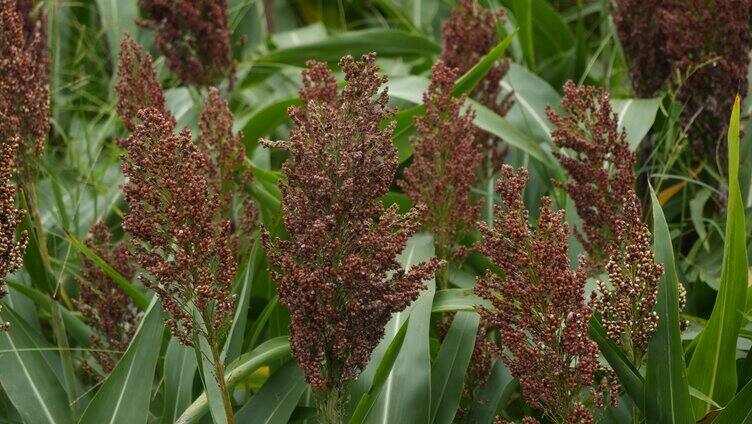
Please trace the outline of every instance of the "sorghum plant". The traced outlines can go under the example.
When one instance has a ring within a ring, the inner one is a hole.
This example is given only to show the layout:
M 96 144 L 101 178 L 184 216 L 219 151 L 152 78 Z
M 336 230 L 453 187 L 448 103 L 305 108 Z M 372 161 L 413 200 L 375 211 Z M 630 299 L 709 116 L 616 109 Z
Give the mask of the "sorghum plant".
M 169 0 L 138 0 L 139 7 L 148 18 L 140 23 L 156 31 L 155 40 L 158 48 L 167 59 L 168 66 L 184 83 L 208 86 L 217 84 L 223 79 L 231 75 L 234 70 L 234 63 L 232 59 L 228 23 L 227 0 Z
M 118 352 L 125 352 L 139 324 L 140 316 L 132 301 L 108 275 L 92 262 L 89 258 L 85 256 L 79 281 L 80 295 L 77 304 L 79 310 L 91 327 L 97 330 L 98 334 L 91 339 L 92 354 L 102 370 L 97 370 L 85 363 L 84 366 L 87 372 L 98 379 L 107 374 L 113 369 L 120 355 Z M 128 245 L 122 241 L 115 243 L 111 242 L 111 235 L 106 223 L 101 222 L 92 226 L 90 238 L 86 242 L 87 247 L 95 253 L 126 279 L 130 280 L 135 276 L 136 268 L 128 252 Z
M 222 340 L 234 308 L 235 299 L 231 289 L 236 269 L 235 256 L 236 240 L 232 235 L 229 221 L 222 218 L 221 195 L 213 190 L 208 177 L 207 159 L 193 142 L 187 129 L 177 134 L 170 118 L 163 116 L 159 109 L 149 108 L 138 112 L 139 123 L 132 134 L 122 143 L 126 150 L 122 167 L 127 180 L 123 187 L 128 210 L 123 219 L 123 228 L 130 234 L 132 241 L 132 253 L 146 273 L 142 278 L 143 283 L 156 293 L 168 314 L 167 323 L 173 335 L 185 345 L 194 346 L 199 335 L 205 338 L 211 350 L 215 376 L 222 392 L 227 420 L 232 420 L 232 406 L 225 386 L 223 365 L 219 355 Z
M 571 177 L 563 186 L 574 201 L 583 223 L 584 235 L 577 233 L 589 255 L 588 264 L 594 272 L 607 271 L 609 282 L 599 281 L 591 305 L 599 312 L 608 336 L 625 350 L 635 364 L 639 365 L 657 324 L 657 315 L 653 311 L 657 298 L 658 283 L 662 273 L 662 267 L 656 263 L 651 247 L 649 230 L 642 220 L 641 204 L 633 188 L 635 180 L 634 165 L 636 160 L 627 143 L 625 131 L 618 131 L 618 120 L 611 108 L 608 93 L 589 86 L 577 87 L 570 81 L 565 84 L 562 104 L 564 115 L 557 115 L 550 107 L 547 111 L 550 119 L 556 126 L 551 135 L 557 147 L 568 150 L 556 152 L 557 157 Z
M 502 8 L 494 13 L 472 0 L 460 0 L 443 25 L 444 46 L 440 58 L 449 68 L 457 68 L 460 75 L 466 73 L 485 55 L 497 45 L 498 37 L 497 25 L 505 21 L 506 16 Z M 471 97 L 501 116 L 505 116 L 511 107 L 513 98 L 511 94 L 501 97 L 501 80 L 506 76 L 511 62 L 507 59 L 502 59 L 493 67 L 471 93 Z M 484 165 L 486 175 L 492 172 L 502 161 L 505 153 L 498 148 L 498 140 L 495 136 L 477 130 L 476 140 L 486 157 Z
M 593 312 L 585 301 L 584 290 L 587 274 L 584 268 L 570 270 L 567 251 L 569 227 L 564 221 L 564 211 L 553 212 L 549 198 L 544 198 L 538 221 L 537 231 L 532 230 L 528 222 L 528 212 L 523 203 L 523 192 L 528 177 L 525 169 L 515 172 L 511 166 L 503 165 L 497 191 L 501 198 L 501 205 L 495 208 L 495 229 L 481 223 L 482 243 L 478 249 L 501 271 L 501 275 L 488 271 L 484 278 L 478 278 L 475 290 L 477 294 L 491 303 L 491 307 L 478 307 L 483 322 L 498 330 L 504 349 L 494 348 L 521 385 L 523 394 L 530 405 L 542 411 L 544 415 L 555 422 L 594 423 L 592 412 L 581 400 L 582 393 L 588 390 L 592 394 L 595 406 L 602 407 L 604 392 L 609 389 L 603 381 L 596 389 L 592 387 L 599 367 L 597 345 L 588 338 L 588 324 Z M 618 389 L 612 386 L 612 402 L 617 400 Z
M 752 3 L 748 0 L 694 0 L 648 1 L 618 0 L 614 20 L 629 63 L 634 87 L 639 96 L 652 96 L 665 82 L 676 93 L 676 97 L 683 103 L 682 120 L 689 128 L 688 138 L 698 152 L 709 155 L 724 154 L 724 137 L 727 129 L 727 116 L 736 94 L 746 95 L 750 43 L 752 39 L 749 24 Z
M 608 257 L 608 247 L 615 235 L 614 224 L 623 213 L 625 202 L 635 195 L 631 192 L 635 182 L 634 166 L 635 158 L 628 145 L 625 132 L 619 132 L 617 116 L 612 112 L 608 94 L 604 91 L 590 86 L 578 87 L 569 80 L 564 86 L 564 96 L 562 102 L 564 114 L 560 116 L 551 108 L 547 108 L 547 115 L 556 128 L 552 132 L 552 138 L 559 150 L 555 155 L 570 177 L 568 182 L 561 184 L 573 200 L 582 221 L 582 232 L 578 231 L 576 235 L 589 255 L 594 267 L 602 264 Z
M 474 141 L 476 132 L 473 123 L 474 113 L 470 111 L 462 112 L 463 98 L 453 98 L 451 92 L 458 70 L 447 67 L 441 60 L 432 67 L 431 83 L 423 98 L 426 114 L 415 118 L 415 125 L 418 135 L 413 141 L 415 150 L 411 164 L 406 170 L 400 185 L 415 204 L 425 204 L 427 209 L 424 225 L 433 232 L 437 258 L 447 261 L 454 256 L 462 238 L 470 232 L 479 216 L 479 202 L 471 198 L 470 192 L 477 179 L 482 157 L 480 150 Z M 449 288 L 449 277 L 447 268 L 443 266 L 437 276 L 440 288 Z
M 367 54 L 359 62 L 348 56 L 338 63 L 344 72 L 346 85 L 339 95 L 334 76 L 325 64 L 310 60 L 303 74 L 303 88 L 299 91 L 303 106 L 291 108 L 289 112 L 294 125 L 288 141 L 264 143 L 289 151 L 290 157 L 282 168 L 287 179 L 282 183 L 282 209 L 289 240 L 272 240 L 265 234 L 265 244 L 272 269 L 272 279 L 277 282 L 280 302 L 291 311 L 290 342 L 294 357 L 315 390 L 321 423 L 341 423 L 345 384 L 356 378 L 367 363 L 372 351 L 384 334 L 384 327 L 394 312 L 401 311 L 417 298 L 425 279 L 430 277 L 438 265 L 436 261 L 427 262 L 405 271 L 394 258 L 405 246 L 407 240 L 418 228 L 419 208 L 402 217 L 395 206 L 385 210 L 380 198 L 387 193 L 397 166 L 396 150 L 390 138 L 393 127 L 381 128 L 381 122 L 393 113 L 387 106 L 387 92 L 381 89 L 387 78 L 378 75 L 374 54 Z
M 16 189 L 11 182 L 15 175 L 22 190 L 38 231 L 42 228 L 34 187 L 37 157 L 42 154 L 49 126 L 50 103 L 48 82 L 49 60 L 46 44 L 46 20 L 41 9 L 32 16 L 35 1 L 1 0 L 0 5 L 0 155 L 0 217 L 3 221 L 0 225 L 0 278 L 4 279 L 7 274 L 14 272 L 21 266 L 27 239 L 26 232 L 16 239 L 15 232 L 24 214 L 15 207 Z M 5 296 L 4 285 L 0 285 L 0 297 Z M 0 329 L 7 329 L 7 325 L 0 324 Z M 47 247 L 40 244 L 40 250 Z M 44 238 L 37 232 L 38 237 Z

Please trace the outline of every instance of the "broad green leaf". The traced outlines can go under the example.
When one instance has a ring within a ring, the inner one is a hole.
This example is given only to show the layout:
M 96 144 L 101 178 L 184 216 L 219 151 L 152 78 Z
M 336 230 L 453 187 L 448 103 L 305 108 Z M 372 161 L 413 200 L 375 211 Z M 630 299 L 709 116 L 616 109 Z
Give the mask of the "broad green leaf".
M 598 344 L 600 352 L 609 364 L 616 374 L 620 383 L 630 397 L 639 408 L 643 410 L 643 406 L 645 395 L 645 383 L 643 378 L 639 372 L 614 342 L 607 337 L 605 330 L 599 320 L 595 317 L 590 319 L 589 328 L 589 337 Z
M 477 305 L 487 306 L 491 305 L 488 301 L 474 294 L 473 289 L 444 289 L 436 292 L 432 308 L 433 313 L 460 311 L 474 311 Z
M 147 310 L 141 324 L 124 355 L 99 389 L 81 418 L 80 424 L 108 424 L 127 423 L 138 424 L 147 422 L 152 388 L 157 361 L 159 356 L 164 328 L 162 317 L 161 305 L 154 299 Z
M 377 370 L 391 342 L 405 321 L 409 320 L 406 337 L 409 342 L 403 345 L 376 401 L 366 418 L 365 422 L 370 423 L 397 422 L 413 422 L 418 423 L 427 422 L 430 418 L 430 363 L 429 332 L 431 309 L 435 287 L 433 280 L 430 280 L 415 302 L 405 310 L 395 314 L 387 324 L 384 337 L 371 355 L 371 360 L 352 389 L 350 398 L 358 399 L 371 387 Z M 399 261 L 404 269 L 408 269 L 434 256 L 432 236 L 420 233 L 409 240 L 405 249 L 399 257 Z
M 689 366 L 689 383 L 722 406 L 726 405 L 735 395 L 737 387 L 736 356 L 736 342 L 743 320 L 743 315 L 746 306 L 748 265 L 747 260 L 745 216 L 739 184 L 739 151 L 740 101 L 737 96 L 731 116 L 728 133 L 729 187 L 724 252 L 719 291 L 709 320 L 698 341 Z M 711 408 L 707 403 L 694 399 L 693 408 L 696 417 L 703 417 Z
M 546 115 L 546 106 L 550 106 L 558 111 L 561 97 L 556 90 L 540 77 L 519 65 L 512 63 L 505 78 L 501 83 L 505 90 L 513 93 L 515 104 L 505 118 L 521 131 L 540 142 L 550 141 L 550 133 L 554 125 L 549 121 Z
M 752 382 L 745 385 L 728 404 L 722 411 L 718 417 L 712 422 L 715 424 L 752 424 Z
M 182 411 L 190 405 L 191 400 L 194 376 L 197 368 L 197 364 L 195 354 L 192 348 L 184 346 L 176 339 L 172 338 L 170 341 L 166 352 L 164 364 L 164 408 L 161 422 L 164 424 L 172 424 Z
M 253 63 L 278 63 L 301 66 L 308 60 L 315 57 L 318 61 L 336 62 L 346 55 L 360 56 L 370 52 L 376 52 L 380 57 L 403 56 L 430 56 L 440 52 L 440 47 L 430 40 L 423 36 L 392 29 L 365 29 L 367 30 L 351 31 L 335 35 L 323 40 L 274 51 L 266 55 L 255 59 Z
M 294 361 L 290 361 L 279 369 L 275 371 L 261 388 L 236 414 L 235 419 L 237 423 L 252 424 L 287 424 L 296 407 L 301 396 L 308 386 L 303 373 Z
M 490 374 L 486 383 L 475 390 L 472 403 L 468 415 L 468 422 L 475 423 L 491 423 L 496 415 L 501 402 L 507 390 L 513 381 L 513 379 L 507 367 L 498 359 L 492 367 Z
M 144 310 L 149 306 L 149 301 L 147 297 L 135 287 L 117 271 L 108 264 L 93 251 L 71 234 L 67 233 L 67 238 L 71 245 L 87 257 L 98 267 L 104 272 L 132 299 L 134 303 L 139 309 Z
M 660 203 L 651 187 L 653 211 L 653 227 L 654 242 L 653 247 L 657 262 L 663 266 L 664 272 L 660 280 L 657 303 L 655 309 L 658 315 L 658 327 L 649 344 L 645 383 L 645 416 L 650 423 L 695 423 L 695 417 L 692 410 L 687 377 L 679 328 L 679 309 L 678 280 L 670 233 Z
M 465 374 L 473 352 L 479 321 L 479 316 L 476 312 L 460 311 L 456 315 L 433 364 L 431 372 L 431 423 L 452 424 L 458 408 L 465 379 Z
M 59 372 L 54 371 L 50 363 L 51 359 L 42 350 L 48 346 L 39 343 L 44 339 L 40 336 L 32 337 L 33 331 L 16 313 L 5 305 L 0 315 L 2 320 L 11 324 L 9 332 L 0 332 L 0 348 L 3 352 L 0 356 L 0 383 L 14 406 L 26 423 L 48 423 L 53 424 L 74 422 Z M 58 366 L 60 366 L 59 357 L 55 357 Z
M 258 143 L 259 139 L 270 134 L 276 128 L 288 120 L 287 109 L 292 106 L 301 105 L 299 98 L 295 97 L 293 98 L 284 98 L 279 100 L 275 100 L 256 109 L 247 115 L 238 120 L 239 124 L 243 129 L 244 144 L 248 155 L 251 155 Z
M 611 101 L 613 112 L 617 114 L 619 130 L 625 130 L 628 144 L 631 151 L 635 151 L 654 123 L 661 100 L 659 97 L 652 99 L 612 99 Z
M 363 423 L 381 390 L 392 369 L 404 341 L 408 326 L 409 319 L 402 324 L 400 329 L 392 339 L 377 368 L 371 386 L 368 391 L 361 396 L 350 419 L 350 424 L 359 424 Z
M 228 389 L 241 380 L 249 376 L 260 367 L 273 362 L 287 359 L 291 357 L 291 352 L 287 336 L 282 336 L 266 341 L 248 353 L 242 355 L 225 367 L 226 378 Z M 182 414 L 175 422 L 179 424 L 196 423 L 209 411 L 208 401 L 205 393 L 202 393 Z

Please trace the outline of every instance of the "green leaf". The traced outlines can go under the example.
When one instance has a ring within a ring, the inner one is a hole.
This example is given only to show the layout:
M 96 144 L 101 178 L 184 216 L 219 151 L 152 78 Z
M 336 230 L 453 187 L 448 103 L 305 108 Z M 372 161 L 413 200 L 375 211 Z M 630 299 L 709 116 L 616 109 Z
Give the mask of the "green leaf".
M 641 410 L 643 406 L 645 395 L 645 383 L 643 378 L 639 372 L 614 342 L 607 337 L 605 330 L 599 320 L 595 316 L 590 320 L 589 327 L 589 336 L 597 343 L 602 354 L 616 374 L 620 383 L 630 397 Z
M 276 100 L 255 109 L 247 115 L 239 119 L 239 124 L 243 129 L 243 137 L 247 155 L 251 155 L 258 143 L 259 139 L 270 134 L 276 128 L 288 120 L 287 109 L 292 106 L 296 106 L 302 104 L 298 97 Z
M 524 56 L 527 64 L 530 69 L 534 71 L 536 67 L 534 40 L 534 34 L 533 17 L 532 4 L 531 0 L 513 0 L 513 8 L 512 8 L 517 25 L 521 28 L 520 39 Z
M 735 395 L 737 387 L 736 358 L 736 342 L 742 323 L 746 305 L 748 264 L 747 259 L 745 216 L 739 183 L 739 151 L 740 101 L 737 96 L 731 116 L 728 133 L 729 187 L 724 252 L 719 291 L 709 321 L 699 337 L 694 353 L 690 362 L 688 375 L 690 384 L 722 406 L 727 404 Z M 695 399 L 692 406 L 697 417 L 705 416 L 710 409 L 709 404 Z
M 712 422 L 715 424 L 752 424 L 752 382 L 745 385 L 742 389 L 728 404 L 722 411 L 718 417 Z
M 155 299 L 147 310 L 141 324 L 127 350 L 112 372 L 106 379 L 84 412 L 80 424 L 106 424 L 127 423 L 138 424 L 147 422 L 152 388 L 157 361 L 159 356 L 164 329 L 160 304 Z
M 693 414 L 679 327 L 679 309 L 678 280 L 670 233 L 660 203 L 651 187 L 653 211 L 654 250 L 657 262 L 663 265 L 664 272 L 659 283 L 658 299 L 655 309 L 659 318 L 657 330 L 649 343 L 645 390 L 645 414 L 649 423 L 694 423 L 695 419 Z
M 619 130 L 625 130 L 629 147 L 631 151 L 635 151 L 652 126 L 656 118 L 657 112 L 661 102 L 660 98 L 652 99 L 612 99 L 611 102 L 614 113 L 616 113 L 618 118 L 618 126 Z
M 408 326 L 409 318 L 402 325 L 391 341 L 380 362 L 373 378 L 373 381 L 368 391 L 361 396 L 350 419 L 350 424 L 359 424 L 363 423 L 368 413 L 375 402 L 384 384 L 392 369 L 404 341 Z
M 474 294 L 473 289 L 444 289 L 436 292 L 432 308 L 433 313 L 460 311 L 474 311 L 476 306 L 480 305 L 488 307 L 491 304 L 486 300 Z
M 41 350 L 47 347 L 42 336 L 38 335 L 10 308 L 4 306 L 0 317 L 11 325 L 9 332 L 0 332 L 0 348 L 4 351 L 0 356 L 0 383 L 14 406 L 26 423 L 48 423 L 53 424 L 74 422 L 61 378 L 51 366 L 49 357 Z M 59 357 L 53 356 L 57 362 L 57 366 L 60 367 Z
M 228 389 L 238 382 L 250 375 L 262 366 L 277 361 L 285 360 L 291 357 L 291 352 L 287 336 L 282 336 L 266 341 L 248 353 L 242 355 L 225 367 L 226 378 Z M 202 393 L 182 414 L 175 422 L 178 424 L 194 423 L 199 421 L 209 410 L 206 394 Z
M 261 388 L 236 414 L 235 419 L 237 423 L 252 424 L 287 424 L 301 396 L 308 386 L 303 373 L 294 361 L 290 361 L 273 373 Z
M 346 55 L 360 56 L 370 52 L 376 52 L 380 57 L 427 56 L 438 54 L 441 49 L 437 44 L 423 36 L 394 29 L 368 29 L 341 33 L 323 40 L 274 51 L 264 56 L 255 59 L 253 63 L 278 63 L 299 66 L 303 66 L 308 59 L 315 58 L 320 61 L 329 62 L 338 62 L 340 58 Z
M 359 399 L 371 386 L 378 368 L 392 340 L 409 317 L 406 339 L 410 342 L 403 345 L 378 397 L 366 418 L 366 423 L 399 422 L 412 422 L 419 423 L 428 422 L 430 418 L 430 360 L 429 335 L 431 308 L 435 287 L 434 280 L 426 281 L 426 287 L 415 302 L 405 310 L 395 314 L 386 326 L 385 335 L 372 354 L 370 362 L 352 389 L 351 398 Z M 406 269 L 431 258 L 434 254 L 432 236 L 420 233 L 409 240 L 405 249 L 399 257 L 400 264 Z
M 172 424 L 177 417 L 191 402 L 193 383 L 194 376 L 197 368 L 197 364 L 195 354 L 192 348 L 184 346 L 176 339 L 172 338 L 169 343 L 166 354 L 164 364 L 164 409 L 161 421 L 164 424 Z
M 508 388 L 511 386 L 514 379 L 506 366 L 498 359 L 492 367 L 489 377 L 485 384 L 477 388 L 474 394 L 472 403 L 468 415 L 468 423 L 491 423 L 496 415 L 501 402 L 505 395 L 509 392 Z
M 149 306 L 149 301 L 147 297 L 135 287 L 117 271 L 108 264 L 93 251 L 71 234 L 67 233 L 66 237 L 73 247 L 90 259 L 91 261 L 111 278 L 123 291 L 127 295 L 132 299 L 134 303 L 139 309 L 144 310 Z
M 479 321 L 479 316 L 476 312 L 460 311 L 455 316 L 451 326 L 434 362 L 431 372 L 431 423 L 451 424 L 458 409 L 465 378 L 465 374 L 473 352 Z

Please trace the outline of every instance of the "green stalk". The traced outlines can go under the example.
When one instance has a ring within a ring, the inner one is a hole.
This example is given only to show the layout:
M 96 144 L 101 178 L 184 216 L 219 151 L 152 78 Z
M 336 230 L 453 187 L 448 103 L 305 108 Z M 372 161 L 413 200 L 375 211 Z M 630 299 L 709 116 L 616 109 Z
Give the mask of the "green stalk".
M 333 389 L 318 392 L 316 398 L 316 405 L 320 424 L 343 424 L 343 417 L 344 397 L 342 391 L 338 387 Z
M 220 352 L 220 344 L 216 339 L 215 332 L 206 324 L 207 334 L 207 341 L 211 349 L 212 357 L 212 364 L 216 381 L 221 394 L 227 424 L 234 424 L 234 414 L 225 376 L 224 367 Z M 208 323 L 212 321 L 204 321 Z

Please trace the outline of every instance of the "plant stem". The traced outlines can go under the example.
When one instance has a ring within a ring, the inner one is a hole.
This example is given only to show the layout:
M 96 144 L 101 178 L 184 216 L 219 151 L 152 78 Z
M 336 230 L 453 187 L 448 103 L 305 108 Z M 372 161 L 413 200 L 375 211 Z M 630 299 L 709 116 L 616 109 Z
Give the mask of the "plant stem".
M 220 352 L 218 347 L 218 343 L 214 340 L 210 340 L 210 344 L 212 352 L 212 363 L 216 380 L 221 394 L 226 417 L 227 423 L 230 424 L 234 424 L 234 414 L 231 401 L 228 390 L 224 372 L 224 366 L 220 356 Z
M 319 422 L 321 424 L 343 424 L 343 410 L 344 398 L 341 389 L 337 388 L 321 391 L 317 393 L 316 399 Z

